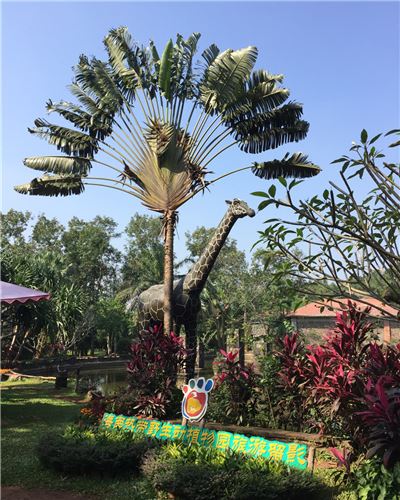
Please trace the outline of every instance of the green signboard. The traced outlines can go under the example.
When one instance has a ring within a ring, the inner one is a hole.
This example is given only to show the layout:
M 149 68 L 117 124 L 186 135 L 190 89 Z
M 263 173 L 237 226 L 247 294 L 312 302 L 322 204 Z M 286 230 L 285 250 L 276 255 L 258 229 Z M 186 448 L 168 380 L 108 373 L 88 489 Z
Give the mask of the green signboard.
M 105 413 L 100 426 L 109 429 L 120 429 L 137 433 L 142 433 L 147 436 L 163 440 L 180 440 L 188 444 L 195 444 L 223 451 L 229 449 L 255 457 L 260 457 L 283 462 L 292 467 L 304 470 L 307 466 L 307 444 L 287 443 L 276 441 L 272 441 L 256 436 L 248 437 L 244 435 L 222 431 L 216 431 L 193 426 L 186 426 L 155 420 Z

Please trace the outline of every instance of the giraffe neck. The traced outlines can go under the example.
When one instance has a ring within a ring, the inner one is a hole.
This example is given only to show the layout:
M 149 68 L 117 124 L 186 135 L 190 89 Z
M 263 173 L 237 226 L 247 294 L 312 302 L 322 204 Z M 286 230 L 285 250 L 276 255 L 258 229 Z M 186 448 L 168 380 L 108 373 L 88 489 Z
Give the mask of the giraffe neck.
M 213 236 L 205 248 L 197 263 L 193 266 L 185 277 L 183 286 L 185 291 L 190 292 L 201 292 L 204 286 L 209 274 L 212 269 L 222 247 L 228 235 L 236 221 L 237 217 L 228 210 L 218 226 Z

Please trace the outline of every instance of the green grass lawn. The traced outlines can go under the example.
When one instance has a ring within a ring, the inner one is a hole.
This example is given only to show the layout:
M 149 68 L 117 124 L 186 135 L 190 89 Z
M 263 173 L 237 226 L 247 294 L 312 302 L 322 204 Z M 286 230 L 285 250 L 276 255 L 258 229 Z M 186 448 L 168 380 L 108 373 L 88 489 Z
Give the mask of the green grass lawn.
M 42 467 L 36 456 L 35 449 L 40 437 L 54 431 L 60 431 L 67 425 L 73 422 L 78 416 L 81 405 L 62 399 L 74 395 L 72 389 L 54 390 L 54 382 L 44 382 L 37 379 L 29 379 L 25 381 L 1 382 L 0 386 L 2 390 L 2 433 L 1 437 L 2 447 L 2 486 L 19 486 L 27 488 L 42 488 L 56 490 L 64 490 L 91 495 L 106 500 L 154 500 L 155 495 L 144 480 L 135 478 L 119 479 L 92 477 L 65 477 Z

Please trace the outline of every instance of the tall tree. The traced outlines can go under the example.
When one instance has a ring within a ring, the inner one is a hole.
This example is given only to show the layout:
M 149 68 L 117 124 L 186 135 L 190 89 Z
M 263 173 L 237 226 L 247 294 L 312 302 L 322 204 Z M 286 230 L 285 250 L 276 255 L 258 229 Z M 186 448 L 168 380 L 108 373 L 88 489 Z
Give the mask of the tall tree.
M 91 221 L 84 221 L 75 217 L 70 220 L 67 229 L 64 233 L 62 239 L 69 275 L 72 281 L 82 289 L 90 298 L 90 303 L 95 304 L 102 294 L 111 295 L 115 290 L 117 271 L 117 265 L 120 259 L 120 254 L 111 243 L 112 239 L 119 236 L 116 230 L 117 225 L 114 220 L 108 217 L 97 216 Z
M 0 213 L 1 227 L 0 235 L 1 247 L 3 249 L 9 245 L 17 245 L 25 242 L 25 238 L 24 234 L 32 217 L 30 211 L 22 212 L 12 209 L 11 209 L 6 213 Z
M 62 243 L 62 237 L 65 230 L 64 226 L 56 219 L 48 219 L 44 214 L 39 215 L 33 228 L 32 229 L 31 241 L 37 248 L 45 250 L 52 249 L 60 250 Z
M 125 249 L 125 255 L 121 271 L 122 277 L 122 286 L 125 296 L 131 298 L 150 286 L 161 282 L 163 278 L 163 257 L 162 222 L 160 218 L 143 215 L 135 214 L 131 219 L 125 231 L 127 242 Z
M 250 168 L 256 176 L 266 179 L 273 177 L 308 177 L 319 173 L 319 168 L 309 163 L 304 155 L 287 153 L 282 160 L 260 162 L 225 173 L 210 180 L 208 168 L 215 158 L 232 146 L 238 145 L 241 150 L 255 154 L 304 138 L 308 130 L 308 123 L 301 119 L 302 106 L 295 102 L 286 102 L 290 92 L 280 85 L 284 75 L 273 75 L 264 70 L 253 70 L 259 51 L 253 46 L 237 50 L 228 49 L 222 52 L 213 44 L 202 53 L 203 63 L 196 66 L 194 61 L 200 34 L 194 33 L 186 40 L 178 34 L 174 43 L 169 39 L 161 56 L 152 40 L 149 47 L 141 47 L 134 42 L 126 28 L 110 30 L 104 41 L 108 56 L 107 61 L 81 56 L 75 70 L 75 78 L 70 88 L 77 102 L 46 103 L 49 113 L 56 113 L 74 125 L 75 130 L 38 118 L 30 132 L 46 140 L 67 156 L 28 157 L 24 162 L 27 167 L 46 172 L 43 176 L 15 188 L 19 193 L 54 196 L 81 193 L 86 185 L 106 186 L 139 198 L 146 207 L 162 214 L 164 223 L 164 328 L 169 332 L 172 326 L 173 238 L 178 208 L 200 191 L 231 174 Z M 94 164 L 118 174 L 117 179 L 100 174 L 91 177 L 90 172 Z

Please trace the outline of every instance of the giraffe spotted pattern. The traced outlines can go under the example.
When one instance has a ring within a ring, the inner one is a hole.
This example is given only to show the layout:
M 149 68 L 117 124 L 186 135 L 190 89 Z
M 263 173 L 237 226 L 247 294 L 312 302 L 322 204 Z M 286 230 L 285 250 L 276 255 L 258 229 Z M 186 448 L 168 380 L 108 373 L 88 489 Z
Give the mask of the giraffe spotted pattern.
M 248 216 L 253 217 L 256 213 L 242 200 L 235 199 L 227 202 L 229 206 L 227 211 L 199 259 L 185 276 L 178 280 L 174 280 L 173 289 L 173 316 L 175 333 L 178 335 L 183 324 L 186 335 L 186 347 L 190 353 L 187 360 L 187 377 L 190 378 L 194 376 L 196 356 L 197 339 L 196 335 L 197 317 L 200 310 L 200 295 L 217 258 L 233 226 L 238 219 Z M 141 330 L 146 330 L 150 325 L 150 321 L 163 321 L 163 285 L 154 285 L 140 294 L 138 303 L 139 313 L 139 325 Z

